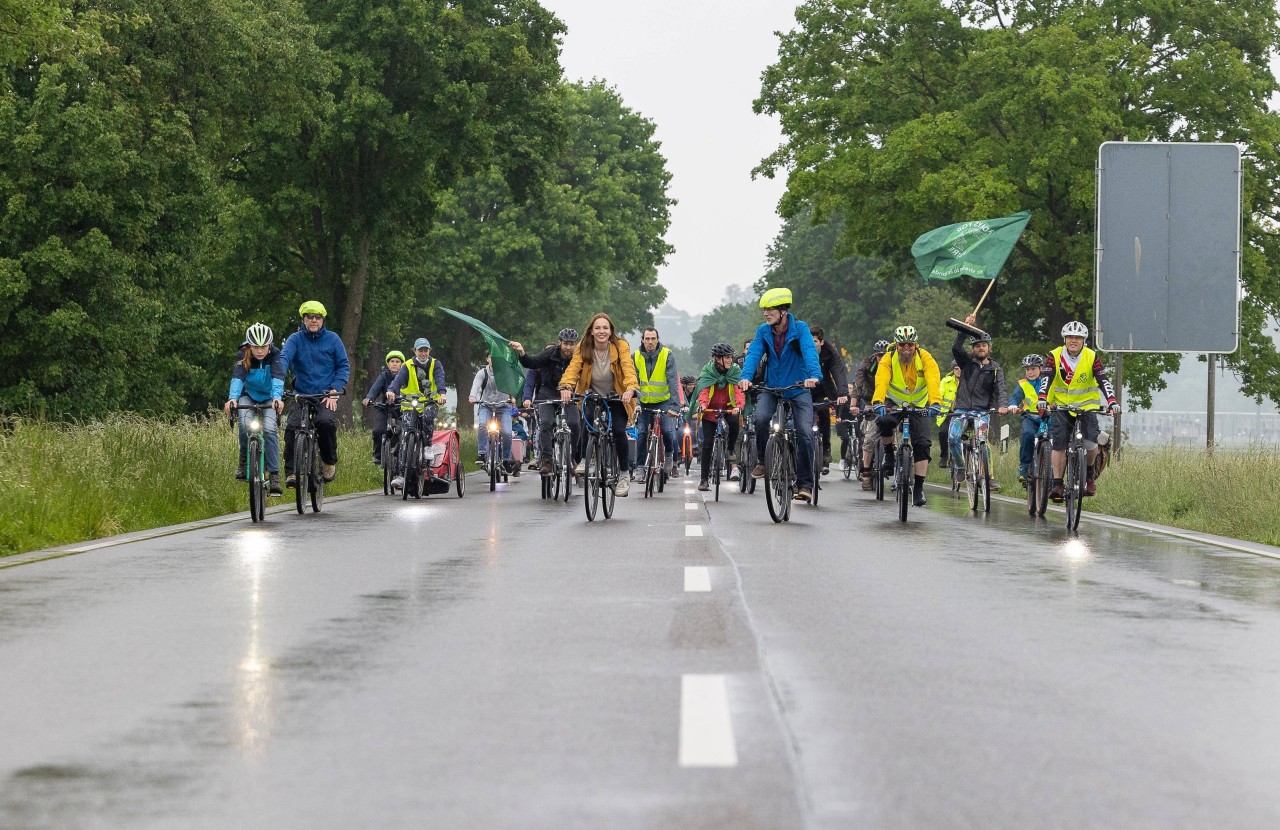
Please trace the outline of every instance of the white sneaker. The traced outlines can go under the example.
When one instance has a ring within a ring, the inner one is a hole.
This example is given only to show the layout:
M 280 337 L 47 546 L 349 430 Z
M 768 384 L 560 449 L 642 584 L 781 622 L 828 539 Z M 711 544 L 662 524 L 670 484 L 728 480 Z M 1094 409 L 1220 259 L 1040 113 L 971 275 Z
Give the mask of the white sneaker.
M 404 485 L 404 476 L 396 476 L 391 480 L 390 485 L 391 489 L 394 491 L 402 489 Z
M 840 468 L 842 472 L 850 470 L 851 465 L 848 459 L 842 459 Z
M 573 475 L 578 476 L 585 476 L 585 467 L 586 469 L 585 459 L 579 461 L 576 465 L 573 470 Z
M 629 483 L 626 478 L 620 478 L 615 487 L 615 497 L 627 497 L 629 490 Z

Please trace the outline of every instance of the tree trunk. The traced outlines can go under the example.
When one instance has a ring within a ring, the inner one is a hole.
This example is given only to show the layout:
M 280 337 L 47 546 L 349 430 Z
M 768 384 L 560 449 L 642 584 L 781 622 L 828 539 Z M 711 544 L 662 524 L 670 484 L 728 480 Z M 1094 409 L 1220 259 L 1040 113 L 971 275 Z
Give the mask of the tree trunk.
M 362 361 L 355 352 L 359 340 L 364 298 L 368 280 L 370 237 L 366 232 L 359 239 L 357 252 L 358 259 L 348 287 L 342 313 L 342 338 L 351 367 L 351 377 L 348 383 L 348 395 L 339 400 L 338 412 L 340 423 L 354 427 L 354 398 L 360 394 L 356 390 L 366 385 Z
M 470 355 L 471 347 L 475 337 L 475 330 L 469 325 L 450 316 L 448 324 L 451 330 L 448 335 L 443 350 L 447 358 L 446 366 L 452 377 L 457 394 L 457 415 L 459 430 L 474 428 L 475 410 L 468 400 L 474 372 Z

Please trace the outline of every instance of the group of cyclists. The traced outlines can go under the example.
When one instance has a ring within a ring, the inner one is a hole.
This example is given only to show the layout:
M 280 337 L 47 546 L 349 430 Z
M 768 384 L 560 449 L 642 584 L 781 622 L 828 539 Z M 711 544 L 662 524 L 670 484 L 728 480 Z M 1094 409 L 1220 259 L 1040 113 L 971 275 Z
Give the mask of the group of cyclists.
M 886 477 L 892 476 L 893 440 L 901 421 L 907 418 L 914 461 L 912 498 L 917 507 L 926 503 L 923 485 L 930 465 L 933 428 L 937 426 L 943 461 L 960 467 L 961 430 L 966 419 L 986 423 L 991 414 L 1021 413 L 1019 479 L 1030 479 L 1034 441 L 1043 419 L 1049 417 L 1053 475 L 1049 498 L 1061 500 L 1066 451 L 1074 417 L 1078 416 L 1089 463 L 1084 495 L 1097 493 L 1093 474 L 1099 431 L 1097 412 L 1119 409 L 1100 357 L 1085 345 L 1088 328 L 1076 320 L 1062 327 L 1064 343 L 1046 355 L 1030 354 L 1022 359 L 1023 374 L 1007 397 L 1004 370 L 991 356 L 992 336 L 973 328 L 974 314 L 964 320 L 972 335 L 959 331 L 952 345 L 951 373 L 943 380 L 935 357 L 922 347 L 913 325 L 897 326 L 892 340 L 878 340 L 849 380 L 839 351 L 821 329 L 795 317 L 791 290 L 771 287 L 758 301 L 764 321 L 738 355 L 731 343 L 716 343 L 697 375 L 679 375 L 674 356 L 653 327 L 643 330 L 639 347 L 633 351 L 605 312 L 589 320 L 584 338 L 567 326 L 542 350 L 530 353 L 518 340 L 509 342 L 527 373 L 520 403 L 538 425 L 535 438 L 541 476 L 552 474 L 552 435 L 558 401 L 572 434 L 574 474 L 583 475 L 584 421 L 591 423 L 599 407 L 608 407 L 612 442 L 622 468 L 613 489 L 616 497 L 628 496 L 630 478 L 646 468 L 649 430 L 660 431 L 667 475 L 676 476 L 680 422 L 698 422 L 700 490 L 708 489 L 713 441 L 720 419 L 726 419 L 729 448 L 737 448 L 739 429 L 750 419 L 755 428 L 756 462 L 748 474 L 762 479 L 769 425 L 781 398 L 787 399 L 797 435 L 811 436 L 816 415 L 825 453 L 816 459 L 812 440 L 796 441 L 794 499 L 810 502 L 818 475 L 829 471 L 833 409 L 844 459 L 857 428 L 863 440 L 858 475 L 866 491 L 871 489 L 874 441 L 885 444 Z M 285 377 L 292 372 L 296 395 L 325 397 L 314 418 L 325 482 L 333 479 L 337 466 L 336 401 L 350 378 L 350 365 L 340 337 L 325 327 L 326 310 L 320 302 L 307 300 L 299 308 L 303 325 L 277 349 L 271 328 L 260 322 L 249 326 L 233 371 L 224 411 L 270 403 L 263 412 L 270 494 L 281 495 L 277 418 L 283 411 Z M 393 349 L 361 403 L 372 410 L 373 460 L 378 463 L 389 424 L 398 417 L 404 429 L 420 429 L 429 447 L 447 382 L 444 364 L 432 356 L 430 340 L 419 337 L 410 358 Z M 503 461 L 513 473 L 523 460 L 512 456 L 513 411 L 520 412 L 515 399 L 497 387 L 490 357 L 475 375 L 468 400 L 477 407 L 480 425 L 498 419 Z M 293 407 L 285 426 L 285 486 L 294 486 L 291 449 L 301 414 Z M 239 479 L 244 477 L 248 410 L 241 411 Z M 391 487 L 404 488 L 405 460 L 401 458 Z M 479 429 L 481 459 L 487 452 L 488 430 Z M 636 453 L 631 455 L 628 425 L 635 425 Z M 727 462 L 731 471 L 738 460 L 731 449 Z

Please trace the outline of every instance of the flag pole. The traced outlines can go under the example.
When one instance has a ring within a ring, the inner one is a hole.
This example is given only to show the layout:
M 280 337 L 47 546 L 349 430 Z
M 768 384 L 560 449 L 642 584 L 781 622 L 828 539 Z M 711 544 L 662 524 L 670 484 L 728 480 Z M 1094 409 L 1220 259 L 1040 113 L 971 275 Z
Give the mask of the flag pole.
M 976 316 L 994 286 L 995 278 L 993 277 L 990 281 L 988 287 L 974 308 L 973 315 Z

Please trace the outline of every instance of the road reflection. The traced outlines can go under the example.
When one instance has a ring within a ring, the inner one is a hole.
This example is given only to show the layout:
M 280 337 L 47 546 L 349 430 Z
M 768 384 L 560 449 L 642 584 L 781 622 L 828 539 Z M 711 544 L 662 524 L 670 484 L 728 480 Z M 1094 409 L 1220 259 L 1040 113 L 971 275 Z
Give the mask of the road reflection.
M 265 530 L 246 530 L 237 538 L 243 574 L 247 577 L 249 592 L 248 615 L 248 641 L 244 657 L 239 664 L 236 674 L 236 694 L 234 704 L 236 724 L 237 746 L 246 754 L 258 756 L 264 753 L 270 736 L 273 719 L 273 701 L 271 686 L 270 665 L 261 652 L 261 586 L 264 570 L 270 563 L 275 550 L 274 538 Z

